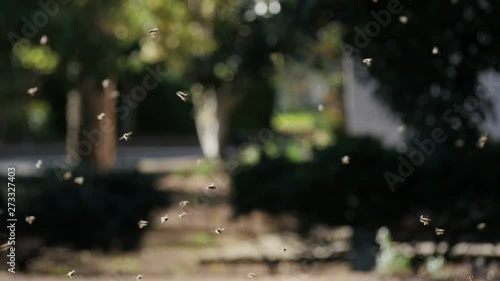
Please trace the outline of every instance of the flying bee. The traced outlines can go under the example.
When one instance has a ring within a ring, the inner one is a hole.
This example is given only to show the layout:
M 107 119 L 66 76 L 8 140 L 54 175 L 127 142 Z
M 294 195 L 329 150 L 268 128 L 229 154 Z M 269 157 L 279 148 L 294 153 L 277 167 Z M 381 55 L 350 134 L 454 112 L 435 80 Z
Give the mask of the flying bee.
M 247 276 L 248 278 L 252 278 L 256 277 L 256 274 L 251 272 L 252 273 L 248 273 Z
M 31 225 L 32 225 L 33 221 L 34 223 L 35 217 L 36 216 L 27 216 L 25 219 L 25 221 Z
M 189 204 L 189 201 L 181 201 L 180 203 L 179 201 L 179 206 L 184 208 L 185 207 Z
M 43 35 L 40 40 L 39 42 L 41 45 L 45 45 L 47 43 L 48 39 L 49 38 L 45 35 Z
M 33 97 L 37 92 L 38 91 L 38 87 L 34 87 L 32 88 L 31 88 L 27 90 L 27 94 L 28 94 Z
M 486 134 L 482 136 L 481 136 L 478 141 L 478 147 L 482 149 L 485 145 L 488 139 L 487 136 L 487 134 Z
M 474 277 L 472 275 L 468 275 L 470 276 L 468 277 L 469 281 L 474 281 Z
M 345 155 L 347 156 L 342 157 L 342 164 L 347 165 L 350 163 L 350 159 L 349 156 Z
M 183 102 L 187 102 L 188 100 L 188 96 L 187 94 L 180 91 L 177 91 L 176 94 Z
M 212 184 L 208 185 L 206 189 L 211 190 L 215 190 L 217 188 L 215 184 L 216 183 L 210 183 Z
M 318 111 L 322 112 L 324 110 L 324 106 L 321 104 L 319 104 L 318 107 Z
M 479 230 L 483 230 L 486 226 L 486 223 L 480 223 L 477 225 L 477 229 Z
M 182 219 L 184 217 L 188 215 L 188 213 L 186 212 L 182 212 L 181 215 L 180 213 L 178 217 Z
M 73 276 L 75 272 L 75 270 L 71 270 L 71 271 L 67 273 L 68 277 L 71 279 L 73 279 Z
M 422 215 L 420 217 L 420 222 L 424 224 L 422 225 L 429 225 L 429 224 L 431 221 L 432 220 L 428 217 L 426 217 Z
M 126 132 L 128 133 L 124 133 L 122 137 L 119 138 L 119 140 L 125 139 L 123 140 L 128 141 L 130 138 L 130 134 L 131 136 L 133 132 Z
M 42 164 L 42 160 L 38 160 L 35 165 L 36 168 L 39 169 L 40 169 Z
M 432 54 L 436 55 L 439 54 L 439 51 L 438 47 L 433 47 L 432 52 Z
M 83 185 L 84 181 L 84 178 L 82 177 L 78 177 L 74 178 L 74 181 L 76 184 Z
M 148 221 L 143 220 L 139 220 L 138 224 L 139 228 L 140 229 L 141 229 L 148 225 Z
M 226 229 L 224 228 L 216 228 L 215 231 L 216 234 L 220 234 Z
M 160 219 L 162 224 L 163 223 L 165 222 L 168 221 L 168 216 L 166 213 L 164 217 L 163 215 Z
M 110 83 L 109 79 L 106 79 L 102 81 L 102 86 L 103 88 L 107 88 L 108 87 Z
M 372 64 L 372 58 L 364 58 L 362 62 L 368 66 L 371 66 Z
M 436 228 L 435 227 L 435 232 L 439 237 L 439 235 L 443 235 L 445 231 L 444 229 Z
M 100 120 L 101 120 L 107 115 L 104 113 L 99 113 L 101 114 L 97 115 L 97 119 Z
M 137 274 L 136 280 L 141 280 L 143 277 L 143 275 L 139 274 L 138 276 Z
M 158 28 L 154 28 L 150 30 L 149 29 L 148 33 L 151 38 L 155 38 L 159 31 L 159 29 Z
M 288 250 L 285 248 L 283 248 L 282 251 L 285 252 Z
M 401 16 L 400 15 L 399 20 L 402 24 L 406 24 L 408 21 L 408 17 L 406 16 Z
M 69 180 L 72 176 L 72 173 L 68 171 L 67 173 L 66 171 L 63 175 L 63 179 L 65 180 Z

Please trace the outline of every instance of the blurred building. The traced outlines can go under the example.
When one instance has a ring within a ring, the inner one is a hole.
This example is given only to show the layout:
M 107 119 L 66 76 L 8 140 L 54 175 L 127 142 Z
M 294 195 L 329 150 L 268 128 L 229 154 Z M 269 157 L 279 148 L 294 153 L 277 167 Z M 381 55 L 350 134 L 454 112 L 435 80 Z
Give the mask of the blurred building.
M 346 130 L 349 135 L 366 135 L 374 137 L 381 140 L 384 145 L 391 147 L 397 147 L 403 144 L 402 134 L 399 132 L 400 126 L 404 125 L 399 118 L 392 113 L 390 109 L 377 100 L 374 94 L 376 86 L 376 81 L 372 80 L 365 81 L 359 78 L 357 75 L 361 68 L 355 64 L 352 57 L 347 55 L 343 57 L 344 79 L 344 101 Z M 500 73 L 492 71 L 481 73 L 479 81 L 486 91 L 488 97 L 492 103 L 492 113 L 483 124 L 483 130 L 487 133 L 490 140 L 500 141 L 500 115 L 500 96 L 496 93 L 500 91 Z

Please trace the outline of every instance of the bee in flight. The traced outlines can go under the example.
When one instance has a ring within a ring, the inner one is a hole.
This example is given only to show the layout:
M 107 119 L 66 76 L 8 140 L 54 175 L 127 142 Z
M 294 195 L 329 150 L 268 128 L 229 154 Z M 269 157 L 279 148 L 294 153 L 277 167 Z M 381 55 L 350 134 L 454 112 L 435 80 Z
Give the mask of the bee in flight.
M 139 228 L 140 229 L 141 229 L 148 225 L 148 221 L 143 220 L 139 220 L 138 224 Z
M 38 91 L 38 87 L 35 87 L 28 89 L 27 92 L 29 95 L 33 97 L 37 92 Z
M 421 215 L 420 218 L 420 222 L 424 224 L 422 225 L 429 225 L 429 224 L 431 221 L 432 220 L 428 217 Z
M 367 58 L 362 61 L 362 62 L 368 66 L 371 66 L 372 62 L 372 58 Z
M 184 102 L 187 102 L 188 100 L 188 96 L 187 94 L 180 91 L 178 91 L 177 93 L 176 91 L 176 95 Z
M 435 227 L 435 232 L 439 237 L 439 235 L 443 235 L 445 231 L 444 229 L 436 228 Z
M 27 223 L 29 223 L 31 226 L 34 220 L 35 220 L 35 216 L 27 216 L 25 219 Z
M 159 31 L 159 29 L 157 28 L 152 28 L 154 29 L 150 29 L 148 32 L 148 33 L 151 38 L 155 38 Z
M 123 140 L 122 139 L 126 141 L 128 141 L 130 138 L 130 134 L 131 136 L 133 132 L 128 132 L 124 134 L 123 135 L 120 139 L 119 137 L 119 140 Z
M 168 216 L 166 213 L 164 217 L 163 215 L 160 219 L 162 224 L 163 223 L 165 222 L 168 221 Z

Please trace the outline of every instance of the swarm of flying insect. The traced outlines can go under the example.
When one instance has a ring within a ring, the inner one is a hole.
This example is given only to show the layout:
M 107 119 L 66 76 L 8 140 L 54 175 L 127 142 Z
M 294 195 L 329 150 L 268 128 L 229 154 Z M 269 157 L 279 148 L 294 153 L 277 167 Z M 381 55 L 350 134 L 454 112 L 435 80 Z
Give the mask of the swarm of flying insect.
M 422 225 L 430 225 L 428 224 L 432 221 L 431 220 L 429 217 L 421 215 L 420 218 L 420 222 L 424 224 Z
M 345 155 L 347 156 L 343 156 L 341 160 L 343 165 L 348 165 L 350 163 L 350 159 L 349 156 Z
M 77 177 L 75 178 L 74 179 L 74 183 L 78 184 L 79 185 L 83 185 L 84 181 L 84 178 L 82 177 Z
M 45 35 L 43 35 L 40 40 L 39 42 L 41 45 L 45 45 L 48 41 L 48 37 Z
M 32 225 L 32 224 L 34 221 L 35 220 L 35 216 L 27 216 L 25 219 L 25 220 L 28 224 Z
M 443 235 L 445 231 L 444 229 L 436 228 L 435 229 L 435 230 L 436 235 L 440 236 L 438 235 Z
M 128 141 L 130 139 L 130 135 L 134 134 L 132 133 L 134 132 L 126 132 L 128 133 L 124 133 L 122 137 L 119 138 L 119 140 L 123 140 Z
M 189 99 L 188 100 L 188 96 L 187 94 L 180 91 L 177 91 L 176 94 L 183 102 L 187 102 Z
M 28 94 L 33 97 L 37 92 L 38 91 L 38 87 L 31 87 L 33 88 L 29 88 L 27 91 L 27 95 Z
M 148 221 L 143 220 L 139 220 L 138 225 L 139 229 L 141 229 L 147 226 L 148 225 Z
M 485 135 L 481 136 L 478 141 L 478 147 L 482 149 L 484 147 L 488 140 L 487 135 L 486 133 Z
M 107 115 L 104 113 L 99 113 L 101 114 L 97 115 L 97 119 L 100 120 L 101 120 Z
M 148 34 L 151 38 L 155 38 L 157 35 L 159 31 L 159 29 L 157 28 L 152 28 L 154 29 L 150 29 L 148 32 Z
M 165 216 L 160 217 L 161 222 L 162 224 L 167 221 L 168 221 L 168 216 L 166 213 Z
M 65 180 L 69 180 L 72 176 L 72 173 L 68 171 L 67 173 L 66 171 L 63 175 L 63 179 Z
M 217 188 L 215 184 L 216 183 L 212 183 L 206 187 L 206 189 L 211 190 L 215 190 Z

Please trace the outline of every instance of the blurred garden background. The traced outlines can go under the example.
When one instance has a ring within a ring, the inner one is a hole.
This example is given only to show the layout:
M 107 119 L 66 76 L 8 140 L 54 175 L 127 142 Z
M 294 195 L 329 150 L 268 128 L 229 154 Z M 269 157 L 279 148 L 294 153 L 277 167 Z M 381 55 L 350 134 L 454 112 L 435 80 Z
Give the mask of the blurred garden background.
M 2 186 L 0 212 L 1 280 L 201 280 L 243 280 L 255 278 L 262 280 L 500 280 L 498 264 L 500 256 L 500 176 L 497 165 L 500 158 L 500 18 L 500 2 L 455 0 L 423 1 L 399 0 L 127 0 L 94 1 L 43 0 L 37 1 L 5 1 L 0 4 L 0 170 Z M 8 220 L 15 216 L 15 240 Z

